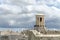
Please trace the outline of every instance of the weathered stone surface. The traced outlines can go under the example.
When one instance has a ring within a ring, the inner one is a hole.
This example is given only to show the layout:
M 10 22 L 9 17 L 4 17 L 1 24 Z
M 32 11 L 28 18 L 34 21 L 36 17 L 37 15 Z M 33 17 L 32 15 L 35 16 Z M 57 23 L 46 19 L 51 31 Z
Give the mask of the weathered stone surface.
M 29 34 L 28 40 L 60 40 L 60 34 L 42 34 L 39 32 L 35 30 L 31 30 L 27 32 L 29 32 L 28 36 Z

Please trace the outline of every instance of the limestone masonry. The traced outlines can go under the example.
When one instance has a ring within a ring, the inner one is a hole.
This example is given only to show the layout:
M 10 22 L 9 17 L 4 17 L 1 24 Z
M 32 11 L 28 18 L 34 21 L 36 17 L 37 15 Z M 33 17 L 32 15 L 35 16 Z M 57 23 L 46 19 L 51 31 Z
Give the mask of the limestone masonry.
M 60 31 L 54 30 L 50 31 L 52 30 L 47 30 L 45 26 L 45 22 L 44 17 L 46 15 L 42 14 L 37 14 L 36 17 L 36 26 L 35 24 L 34 29 L 43 34 L 60 34 Z
M 37 14 L 36 17 L 36 25 L 34 25 L 34 30 L 25 31 L 24 33 L 27 35 L 28 33 L 28 40 L 60 40 L 60 31 L 54 30 L 47 30 L 45 26 L 45 22 L 44 17 L 46 15 L 42 14 Z

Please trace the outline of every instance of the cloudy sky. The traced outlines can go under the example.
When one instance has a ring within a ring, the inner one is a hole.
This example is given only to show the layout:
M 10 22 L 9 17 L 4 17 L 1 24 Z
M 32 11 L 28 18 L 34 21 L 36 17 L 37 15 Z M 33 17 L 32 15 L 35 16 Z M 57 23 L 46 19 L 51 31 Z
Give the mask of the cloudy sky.
M 41 13 L 45 14 L 45 23 L 47 28 L 51 28 L 58 29 L 60 28 L 60 0 L 0 0 L 0 28 L 33 28 L 33 27 L 35 24 L 36 19 L 35 21 L 35 15 L 39 13 Z

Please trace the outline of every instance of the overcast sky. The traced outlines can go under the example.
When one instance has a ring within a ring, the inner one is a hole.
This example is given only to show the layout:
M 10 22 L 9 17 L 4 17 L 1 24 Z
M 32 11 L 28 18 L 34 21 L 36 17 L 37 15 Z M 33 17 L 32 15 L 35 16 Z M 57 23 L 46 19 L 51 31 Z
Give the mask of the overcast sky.
M 42 12 L 44 15 L 45 13 L 45 23 L 47 28 L 51 28 L 58 29 L 60 28 L 60 0 L 0 0 L 0 28 L 33 28 L 33 27 L 35 24 L 35 15 Z

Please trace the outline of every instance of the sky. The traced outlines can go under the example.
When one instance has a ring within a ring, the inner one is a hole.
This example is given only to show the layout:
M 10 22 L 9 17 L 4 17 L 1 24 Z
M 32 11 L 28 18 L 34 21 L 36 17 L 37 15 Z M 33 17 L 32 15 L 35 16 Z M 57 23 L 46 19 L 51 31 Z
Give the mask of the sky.
M 43 13 L 45 16 L 45 25 L 47 28 L 51 28 L 54 29 L 52 28 L 56 29 L 60 29 L 60 0 L 0 0 L 0 28 L 9 28 L 7 29 L 11 28 L 9 29 L 18 28 L 33 28 L 35 24 L 36 18 L 35 20 L 35 15 L 38 14 Z

